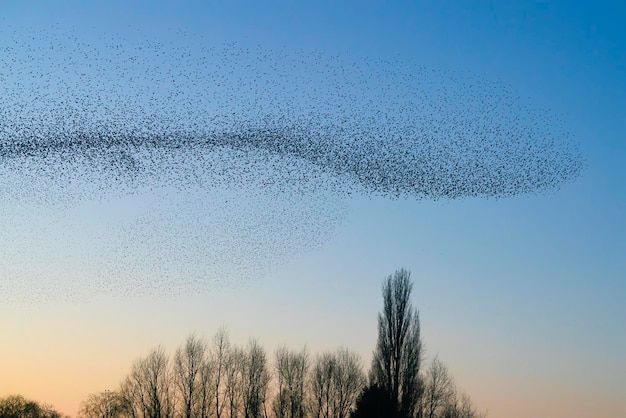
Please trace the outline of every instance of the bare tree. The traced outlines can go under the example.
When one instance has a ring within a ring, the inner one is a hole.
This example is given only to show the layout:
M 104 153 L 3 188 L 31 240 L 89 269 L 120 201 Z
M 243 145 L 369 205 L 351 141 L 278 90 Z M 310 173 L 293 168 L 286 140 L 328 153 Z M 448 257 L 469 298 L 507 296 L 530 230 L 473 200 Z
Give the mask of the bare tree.
M 177 349 L 174 358 L 174 381 L 182 399 L 182 415 L 187 418 L 192 418 L 199 396 L 200 382 L 200 373 L 202 366 L 205 362 L 206 344 L 202 341 L 192 334 L 187 339 L 185 343 Z
M 165 418 L 173 416 L 175 404 L 170 388 L 172 383 L 168 363 L 168 358 L 163 348 L 159 347 L 148 354 L 147 358 L 141 358 L 134 362 L 131 371 L 129 375 L 122 384 L 121 393 L 132 408 L 131 416 L 135 417 L 156 418 Z
M 459 395 L 455 393 L 448 402 L 442 409 L 441 418 L 486 418 L 486 413 L 478 412 L 468 395 L 464 394 Z
M 421 388 L 419 375 L 422 359 L 422 344 L 420 334 L 419 314 L 413 308 L 410 299 L 412 288 L 409 271 L 400 268 L 393 276 L 388 276 L 383 285 L 383 311 L 378 316 L 378 339 L 376 348 L 373 355 L 372 368 L 370 374 L 370 384 L 385 390 L 395 408 L 395 412 L 406 417 L 414 416 L 418 401 L 421 396 Z
M 325 353 L 316 358 L 310 378 L 311 397 L 310 408 L 314 418 L 345 418 L 349 416 L 365 383 L 365 378 L 360 361 L 359 356 L 345 348 L 342 348 L 333 353 Z
M 459 405 L 458 410 L 458 418 L 487 418 L 487 412 L 479 412 L 473 404 L 470 398 L 467 394 L 463 393 L 460 397 L 458 404 Z
M 336 418 L 346 418 L 352 409 L 358 396 L 365 384 L 365 377 L 359 356 L 355 353 L 350 351 L 346 348 L 341 348 L 336 353 L 336 362 L 337 366 L 335 370 L 335 387 L 337 399 Z
M 298 353 L 287 349 L 286 347 L 281 347 L 276 350 L 275 361 L 276 375 L 278 382 L 278 390 L 274 403 L 274 413 L 277 418 L 303 418 L 305 414 L 305 391 L 306 379 L 309 366 L 309 356 L 305 349 Z
M 216 418 L 221 418 L 223 412 L 226 405 L 226 378 L 229 358 L 230 344 L 226 328 L 222 327 L 214 336 L 211 354 L 211 362 L 214 370 L 213 375 L 213 386 L 214 408 Z
M 211 416 L 211 414 L 213 403 L 213 373 L 214 371 L 212 363 L 209 358 L 205 358 L 200 368 L 199 373 L 198 399 L 195 405 L 195 411 L 194 416 L 200 418 L 207 418 Z
M 228 401 L 229 411 L 229 418 L 238 418 L 240 412 L 242 408 L 243 374 L 243 364 L 245 360 L 245 353 L 241 348 L 235 347 L 230 350 L 226 375 L 226 396 Z
M 448 371 L 447 367 L 436 356 L 433 360 L 425 377 L 425 390 L 423 408 L 425 418 L 435 418 L 441 415 L 448 404 L 455 399 L 455 386 L 453 380 Z
M 132 416 L 130 405 L 120 392 L 114 391 L 105 391 L 97 394 L 90 394 L 86 400 L 81 403 L 78 415 L 79 418 L 123 418 Z
M 311 414 L 313 418 L 330 418 L 335 416 L 335 405 L 336 403 L 334 398 L 336 381 L 335 379 L 337 364 L 335 353 L 326 353 L 318 355 L 314 362 L 310 378 L 311 395 L 310 406 Z
M 277 377 L 277 392 L 275 400 L 274 398 L 273 410 L 275 417 L 280 418 L 286 417 L 287 415 L 288 394 L 286 388 L 285 376 L 287 372 L 289 360 L 289 350 L 285 347 L 280 347 L 276 350 L 275 357 L 275 366 Z
M 252 339 L 249 343 L 242 364 L 242 394 L 243 414 L 244 418 L 259 418 L 263 417 L 267 418 L 266 403 L 269 379 L 270 379 L 267 364 L 266 353 L 256 340 Z

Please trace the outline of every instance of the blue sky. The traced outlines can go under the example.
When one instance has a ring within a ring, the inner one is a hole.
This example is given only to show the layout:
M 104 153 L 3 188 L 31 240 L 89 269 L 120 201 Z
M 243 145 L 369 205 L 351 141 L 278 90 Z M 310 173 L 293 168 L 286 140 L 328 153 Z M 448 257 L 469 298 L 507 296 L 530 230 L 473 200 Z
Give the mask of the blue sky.
M 623 392 L 626 382 L 626 221 L 626 111 L 626 6 L 621 2 L 539 2 L 453 1 L 277 2 L 212 1 L 199 3 L 159 2 L 66 2 L 61 5 L 44 2 L 2 2 L 0 18 L 14 26 L 45 28 L 57 22 L 87 35 L 101 30 L 113 33 L 161 33 L 170 28 L 182 28 L 219 42 L 236 42 L 244 46 L 260 44 L 272 50 L 300 49 L 360 58 L 412 60 L 429 68 L 468 72 L 509 85 L 534 107 L 559 116 L 587 159 L 583 175 L 554 193 L 510 198 L 429 202 L 357 196 L 344 201 L 348 214 L 317 247 L 279 259 L 267 274 L 242 284 L 221 286 L 208 293 L 167 299 L 120 299 L 101 297 L 87 303 L 9 303 L 0 307 L 0 332 L 11 336 L 0 350 L 0 393 L 21 392 L 58 405 L 71 413 L 88 393 L 113 387 L 136 356 L 161 343 L 172 350 L 191 331 L 209 335 L 227 323 L 236 342 L 245 342 L 249 335 L 258 336 L 268 350 L 284 342 L 294 347 L 306 344 L 313 351 L 345 345 L 360 352 L 367 368 L 375 342 L 381 280 L 400 266 L 412 270 L 415 306 L 420 310 L 428 357 L 439 354 L 464 390 L 493 417 L 614 417 L 626 414 Z M 47 379 L 66 370 L 76 383 L 46 391 L 45 385 L 5 378 L 13 373 L 25 376 L 34 364 L 49 368 Z M 36 238 L 54 248 L 54 235 Z M 111 204 L 132 211 L 132 202 L 122 201 Z M 46 342 L 50 355 L 31 349 Z M 108 356 L 113 359 L 99 367 L 94 360 Z M 0 235 L 5 251 L 12 244 Z M 85 367 L 94 368 L 86 378 Z

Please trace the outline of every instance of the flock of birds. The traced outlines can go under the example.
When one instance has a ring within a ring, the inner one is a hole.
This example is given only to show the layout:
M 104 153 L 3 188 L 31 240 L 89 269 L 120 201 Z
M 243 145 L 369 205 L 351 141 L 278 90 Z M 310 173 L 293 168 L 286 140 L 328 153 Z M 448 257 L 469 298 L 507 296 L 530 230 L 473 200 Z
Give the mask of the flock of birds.
M 177 30 L 151 36 L 131 30 L 124 34 L 83 33 L 57 27 L 27 31 L 9 26 L 0 29 L 0 210 L 4 222 L 0 230 L 1 259 L 0 294 L 12 298 L 82 297 L 90 293 L 156 294 L 194 291 L 221 278 L 230 287 L 239 278 L 259 277 L 273 265 L 309 247 L 325 243 L 345 217 L 350 196 L 430 200 L 481 197 L 494 198 L 553 191 L 580 174 L 584 162 L 559 118 L 519 97 L 503 85 L 468 73 L 430 69 L 402 59 L 388 61 L 306 50 L 282 50 L 226 44 L 216 45 L 204 37 Z M 68 280 L 68 265 L 77 264 L 75 281 Z M 38 223 L 36 212 L 47 212 Z

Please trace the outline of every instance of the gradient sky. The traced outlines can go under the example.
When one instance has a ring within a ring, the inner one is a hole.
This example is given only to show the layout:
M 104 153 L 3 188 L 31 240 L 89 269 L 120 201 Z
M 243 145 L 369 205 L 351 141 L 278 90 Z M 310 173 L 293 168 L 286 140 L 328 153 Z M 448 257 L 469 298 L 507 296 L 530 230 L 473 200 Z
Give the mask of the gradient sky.
M 272 49 L 291 48 L 384 59 L 400 56 L 433 68 L 466 71 L 510 85 L 537 106 L 560 116 L 587 158 L 583 176 L 548 195 L 438 202 L 356 197 L 348 201 L 348 215 L 324 243 L 281 262 L 263 277 L 186 297 L 117 299 L 105 296 L 84 302 L 50 301 L 38 304 L 7 300 L 0 305 L 0 396 L 18 392 L 73 415 L 87 394 L 115 387 L 134 359 L 161 343 L 171 353 L 191 331 L 209 337 L 222 325 L 227 325 L 235 342 L 242 344 L 255 335 L 269 352 L 282 343 L 297 348 L 305 344 L 313 352 L 345 345 L 360 353 L 367 369 L 375 343 L 382 279 L 401 266 L 412 270 L 415 306 L 419 309 L 428 359 L 439 353 L 462 389 L 491 417 L 524 418 L 616 418 L 626 416 L 626 115 L 626 7 L 624 2 L 518 1 L 317 1 L 95 2 L 0 2 L 0 19 L 22 28 L 44 28 L 56 22 L 83 30 L 93 26 L 111 32 L 131 25 L 147 32 L 176 27 L 220 41 L 262 45 Z

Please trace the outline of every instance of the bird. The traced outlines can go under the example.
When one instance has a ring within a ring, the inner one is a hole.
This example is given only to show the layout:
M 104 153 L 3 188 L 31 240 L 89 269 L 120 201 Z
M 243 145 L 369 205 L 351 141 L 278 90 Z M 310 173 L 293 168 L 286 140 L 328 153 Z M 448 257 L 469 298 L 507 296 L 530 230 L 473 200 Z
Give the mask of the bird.
M 93 249 L 77 249 L 76 261 L 93 276 L 81 289 L 57 289 L 53 281 L 35 297 L 87 297 L 105 290 L 125 295 L 191 293 L 204 283 L 209 288 L 228 274 L 233 285 L 313 247 L 323 245 L 346 218 L 347 202 L 357 196 L 397 200 L 450 200 L 472 198 L 497 198 L 554 191 L 581 175 L 585 160 L 567 128 L 555 114 L 535 106 L 510 86 L 464 70 L 441 70 L 409 57 L 386 60 L 315 50 L 213 43 L 188 30 L 166 31 L 159 37 L 137 34 L 130 39 L 119 33 L 86 34 L 59 24 L 48 28 L 13 28 L 9 23 L 0 28 L 0 184 L 4 199 L 2 212 L 9 213 L 9 203 L 67 213 L 89 202 L 132 201 L 144 211 L 114 224 L 111 232 L 95 232 L 98 228 L 83 224 Z M 82 225 L 60 215 L 65 234 L 79 233 Z M 24 259 L 31 249 L 25 241 L 22 252 L 13 250 L 5 260 Z M 36 240 L 36 225 L 21 225 L 23 235 Z M 6 273 L 4 282 L 19 288 Z

